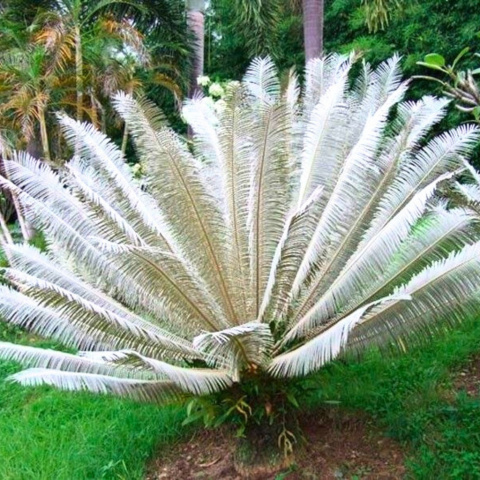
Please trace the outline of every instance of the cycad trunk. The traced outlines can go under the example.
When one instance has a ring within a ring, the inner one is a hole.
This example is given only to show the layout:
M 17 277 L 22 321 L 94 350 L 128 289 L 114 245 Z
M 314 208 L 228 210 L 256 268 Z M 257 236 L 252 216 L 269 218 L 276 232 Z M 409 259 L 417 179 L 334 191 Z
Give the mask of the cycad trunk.
M 306 62 L 310 60 L 321 56 L 323 49 L 323 36 L 324 14 L 324 0 L 303 0 L 303 16 L 305 52 Z
M 193 48 L 193 54 L 189 90 L 188 94 L 191 99 L 198 90 L 197 78 L 203 74 L 204 62 L 204 20 L 205 0 L 186 0 L 187 12 L 187 22 L 188 30 L 192 35 L 194 43 Z

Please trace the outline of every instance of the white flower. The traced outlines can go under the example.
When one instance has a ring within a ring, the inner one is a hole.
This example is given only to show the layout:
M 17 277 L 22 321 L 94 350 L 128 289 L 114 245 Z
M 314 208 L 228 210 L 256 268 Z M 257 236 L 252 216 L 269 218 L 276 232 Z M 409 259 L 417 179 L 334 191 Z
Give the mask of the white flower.
M 224 90 L 222 86 L 219 83 L 215 82 L 216 83 L 212 83 L 209 88 L 209 93 L 211 96 L 218 97 L 222 97 L 224 94 Z
M 211 81 L 209 77 L 207 76 L 199 76 L 197 79 L 197 84 L 200 86 L 204 86 L 204 87 L 209 85 Z

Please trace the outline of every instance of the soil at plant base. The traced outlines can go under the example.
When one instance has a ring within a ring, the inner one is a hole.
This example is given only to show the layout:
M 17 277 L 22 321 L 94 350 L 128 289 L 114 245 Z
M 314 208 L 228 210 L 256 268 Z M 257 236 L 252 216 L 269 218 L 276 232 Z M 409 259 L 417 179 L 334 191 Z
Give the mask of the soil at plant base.
M 453 383 L 455 391 L 464 390 L 470 396 L 478 396 L 480 393 L 480 356 L 476 355 L 470 359 L 469 363 L 456 374 Z
M 308 443 L 297 457 L 294 467 L 288 472 L 267 477 L 263 480 L 287 479 L 292 480 L 312 480 L 367 479 L 398 480 L 403 478 L 405 474 L 404 460 L 405 454 L 399 444 L 384 436 L 365 415 L 333 410 L 322 411 L 301 418 L 301 424 Z M 163 450 L 158 457 L 151 462 L 146 480 L 187 480 L 191 479 L 220 480 L 242 480 L 234 470 L 233 455 L 235 444 L 235 439 L 231 431 L 226 428 L 207 431 L 198 431 L 189 440 L 171 447 L 168 451 Z

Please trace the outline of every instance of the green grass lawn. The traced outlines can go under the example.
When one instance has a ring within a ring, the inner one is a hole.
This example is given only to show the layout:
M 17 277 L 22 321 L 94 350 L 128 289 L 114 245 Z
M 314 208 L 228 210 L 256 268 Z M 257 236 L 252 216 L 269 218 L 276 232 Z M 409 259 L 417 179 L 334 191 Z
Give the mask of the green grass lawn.
M 2 380 L 19 369 L 16 364 L 1 362 L 0 367 L 0 480 L 72 480 L 95 479 L 142 479 L 147 460 L 158 446 L 180 436 L 179 426 L 183 418 L 183 411 L 179 408 L 160 408 L 150 405 L 137 404 L 112 398 L 94 396 L 89 394 L 61 392 L 48 388 L 25 388 Z M 54 344 L 40 341 L 0 325 L 0 340 L 55 347 Z
M 332 404 L 324 402 L 339 401 L 344 408 L 366 410 L 386 433 L 403 443 L 407 447 L 409 479 L 480 479 L 480 398 L 469 397 L 461 392 L 452 392 L 452 376 L 457 369 L 468 362 L 470 356 L 480 351 L 480 322 L 469 322 L 460 326 L 456 331 L 434 341 L 427 346 L 415 348 L 407 355 L 385 358 L 374 352 L 366 356 L 362 362 L 334 363 L 312 379 L 319 387 L 309 407 Z M 18 365 L 2 362 L 0 366 L 0 480 L 24 480 L 142 479 L 148 459 L 159 446 L 180 439 L 182 431 L 180 425 L 184 414 L 181 408 L 161 408 L 87 394 L 72 394 L 45 388 L 30 389 L 3 382 L 4 377 L 18 370 Z M 59 347 L 55 345 L 0 326 L 0 339 L 44 346 Z

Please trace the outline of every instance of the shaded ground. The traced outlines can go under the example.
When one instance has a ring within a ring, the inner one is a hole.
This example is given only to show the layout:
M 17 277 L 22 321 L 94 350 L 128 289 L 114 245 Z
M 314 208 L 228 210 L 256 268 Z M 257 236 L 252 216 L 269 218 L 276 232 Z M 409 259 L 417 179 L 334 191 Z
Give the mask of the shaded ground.
M 454 379 L 453 385 L 455 390 L 463 390 L 470 396 L 478 396 L 480 392 L 480 355 L 474 355 L 470 360 L 468 364 L 457 373 Z
M 373 479 L 392 480 L 400 479 L 405 475 L 404 454 L 399 445 L 392 440 L 384 437 L 368 420 L 365 416 L 330 411 L 328 414 L 321 412 L 303 419 L 303 427 L 308 443 L 291 472 L 287 474 L 268 477 L 264 480 L 276 479 L 301 480 Z M 147 480 L 197 479 L 228 480 L 240 480 L 233 467 L 234 437 L 226 430 L 200 431 L 188 441 L 176 445 L 167 452 L 163 451 L 160 457 L 151 463 Z

